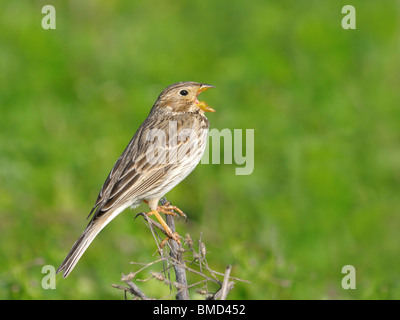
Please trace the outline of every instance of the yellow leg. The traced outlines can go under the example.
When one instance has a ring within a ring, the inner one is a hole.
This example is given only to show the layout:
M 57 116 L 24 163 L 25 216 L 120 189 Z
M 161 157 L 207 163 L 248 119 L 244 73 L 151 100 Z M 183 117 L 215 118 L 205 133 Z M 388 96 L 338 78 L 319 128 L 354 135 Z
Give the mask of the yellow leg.
M 187 217 L 185 213 L 177 207 L 172 205 L 170 201 L 169 201 L 165 203 L 165 205 L 157 207 L 157 211 L 162 213 L 171 215 L 176 216 L 177 216 L 177 212 L 183 217 L 187 219 Z M 147 204 L 149 204 L 150 203 L 146 200 L 142 200 Z
M 175 216 L 179 215 L 175 212 L 177 212 L 183 217 L 187 219 L 187 217 L 185 213 L 177 207 L 170 204 L 172 203 L 168 202 L 165 205 L 157 207 L 157 211 L 162 213 L 171 215 Z
M 160 223 L 164 229 L 167 234 L 168 237 L 161 242 L 160 245 L 161 248 L 165 245 L 166 241 L 170 239 L 171 238 L 177 242 L 179 244 L 180 244 L 179 235 L 178 233 L 173 233 L 169 226 L 167 225 L 160 215 L 156 210 L 152 210 L 146 215 L 154 215 Z

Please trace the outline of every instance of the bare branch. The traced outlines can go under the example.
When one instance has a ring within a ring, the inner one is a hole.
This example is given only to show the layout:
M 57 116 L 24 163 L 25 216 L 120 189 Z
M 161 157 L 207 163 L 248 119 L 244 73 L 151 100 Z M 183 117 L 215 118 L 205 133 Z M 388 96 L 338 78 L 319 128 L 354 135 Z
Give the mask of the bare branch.
M 149 300 L 149 298 L 141 291 L 139 287 L 129 280 L 125 280 L 127 281 L 123 281 L 130 287 L 128 288 L 121 286 L 113 285 L 113 287 L 124 290 L 126 294 L 127 290 L 128 291 L 135 296 L 143 300 Z M 122 277 L 125 278 L 125 275 L 122 274 Z
M 180 285 L 180 289 L 178 291 L 176 295 L 177 300 L 190 300 L 187 281 L 185 269 L 181 267 L 184 265 L 182 254 L 183 250 L 182 245 L 173 240 L 169 240 L 170 250 L 171 257 L 180 263 L 174 266 L 176 277 L 176 282 Z M 166 215 L 166 221 L 167 225 L 171 228 L 172 232 L 175 232 L 175 228 L 174 217 L 170 215 Z M 161 200 L 161 205 L 165 205 L 167 201 L 164 196 Z
M 178 244 L 175 240 L 162 241 L 166 244 L 162 249 L 160 245 L 162 239 L 157 231 L 159 230 L 165 235 L 167 235 L 161 224 L 150 218 L 145 213 L 140 213 L 136 216 L 142 216 L 146 224 L 151 231 L 157 247 L 160 257 L 151 262 L 147 263 L 131 262 L 131 264 L 141 266 L 139 269 L 126 275 L 122 275 L 121 281 L 125 282 L 128 287 L 116 285 L 111 285 L 115 288 L 124 291 L 125 299 L 127 293 L 132 294 L 135 299 L 147 300 L 152 299 L 145 295 L 137 285 L 133 283 L 134 279 L 141 282 L 151 281 L 152 279 L 163 282 L 170 287 L 170 294 L 162 298 L 165 299 L 170 298 L 174 293 L 177 300 L 190 300 L 189 289 L 198 286 L 203 286 L 199 289 L 196 289 L 196 292 L 203 295 L 208 299 L 214 300 L 218 299 L 225 300 L 230 290 L 234 288 L 234 283 L 232 280 L 249 283 L 249 281 L 230 276 L 232 268 L 229 264 L 226 268 L 224 274 L 213 270 L 209 266 L 206 257 L 207 252 L 205 244 L 202 240 L 202 234 L 200 234 L 200 239 L 194 242 L 188 233 L 183 242 Z M 159 272 L 151 272 L 151 276 L 141 280 L 137 278 L 138 274 L 143 272 L 151 266 L 157 265 L 161 264 L 163 269 Z M 174 233 L 175 231 L 175 224 L 173 215 L 166 214 L 165 219 L 167 224 Z M 198 280 L 188 285 L 188 275 L 193 275 L 200 276 L 203 280 Z M 208 283 L 214 283 L 220 287 L 215 293 L 209 292 Z M 175 277 L 175 281 L 170 279 L 170 271 L 174 269 Z M 167 199 L 163 198 L 160 201 L 162 206 L 167 203 Z
M 223 282 L 222 284 L 221 293 L 221 300 L 225 300 L 229 291 L 228 285 L 229 281 L 229 276 L 231 271 L 231 267 L 229 264 L 226 268 L 226 269 Z

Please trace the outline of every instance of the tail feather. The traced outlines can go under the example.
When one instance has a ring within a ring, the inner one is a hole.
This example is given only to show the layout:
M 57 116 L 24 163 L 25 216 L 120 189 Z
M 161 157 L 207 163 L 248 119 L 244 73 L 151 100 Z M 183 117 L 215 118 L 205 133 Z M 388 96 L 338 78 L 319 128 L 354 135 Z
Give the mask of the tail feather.
M 127 207 L 123 206 L 112 212 L 108 212 L 97 218 L 91 221 L 90 222 L 79 238 L 74 244 L 64 260 L 61 264 L 57 270 L 57 274 L 62 272 L 65 279 L 74 268 L 83 254 L 100 231 L 115 217 Z
M 95 222 L 91 222 L 80 236 L 78 240 L 74 244 L 64 260 L 61 264 L 57 270 L 57 274 L 63 272 L 63 277 L 66 278 L 73 269 L 83 254 L 99 232 L 104 227 Z

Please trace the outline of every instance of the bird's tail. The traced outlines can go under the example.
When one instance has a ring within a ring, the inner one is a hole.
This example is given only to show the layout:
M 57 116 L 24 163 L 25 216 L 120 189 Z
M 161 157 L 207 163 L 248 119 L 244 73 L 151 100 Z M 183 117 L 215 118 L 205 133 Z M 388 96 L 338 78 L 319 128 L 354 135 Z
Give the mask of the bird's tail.
M 74 244 L 64 260 L 61 264 L 57 270 L 57 274 L 62 272 L 65 279 L 76 265 L 83 254 L 100 231 L 117 215 L 125 208 L 118 208 L 120 209 L 113 212 L 108 212 L 99 217 L 97 217 L 90 222 L 79 238 Z
M 89 224 L 79 238 L 74 244 L 64 260 L 61 264 L 57 270 L 57 274 L 63 272 L 63 277 L 66 278 L 73 269 L 83 254 L 96 236 L 104 226 L 100 226 L 97 222 L 90 222 Z

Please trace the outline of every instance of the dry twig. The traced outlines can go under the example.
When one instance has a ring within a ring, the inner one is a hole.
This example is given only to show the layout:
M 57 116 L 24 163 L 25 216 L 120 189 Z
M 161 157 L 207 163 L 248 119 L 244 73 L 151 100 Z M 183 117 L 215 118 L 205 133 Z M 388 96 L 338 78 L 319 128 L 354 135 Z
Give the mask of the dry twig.
M 149 299 L 133 281 L 139 273 L 144 271 L 151 266 L 162 263 L 162 272 L 152 272 L 150 277 L 146 279 L 136 279 L 138 281 L 144 282 L 153 279 L 164 282 L 170 287 L 170 294 L 163 298 L 167 298 L 174 294 L 177 300 L 190 300 L 189 289 L 198 286 L 203 285 L 202 289 L 197 289 L 196 292 L 205 296 L 206 299 L 214 300 L 218 299 L 225 300 L 229 292 L 234 287 L 235 281 L 239 281 L 249 283 L 249 281 L 230 276 L 232 267 L 228 265 L 224 273 L 217 272 L 211 269 L 208 264 L 206 258 L 206 247 L 200 236 L 197 250 L 195 249 L 194 242 L 188 234 L 182 245 L 173 240 L 169 240 L 164 248 L 160 248 L 161 237 L 157 234 L 158 229 L 166 235 L 165 231 L 159 223 L 149 218 L 146 214 L 140 213 L 136 216 L 142 216 L 150 230 L 156 243 L 160 257 L 153 261 L 148 263 L 144 263 L 132 262 L 132 264 L 143 266 L 137 270 L 126 275 L 122 275 L 121 281 L 125 282 L 128 287 L 116 285 L 113 285 L 114 288 L 124 291 L 125 297 L 128 292 L 136 299 L 148 300 Z M 166 222 L 173 232 L 175 232 L 174 216 L 166 215 Z M 192 274 L 203 278 L 199 281 L 188 285 L 187 274 Z M 208 283 L 215 283 L 219 288 L 215 293 L 209 292 Z M 175 275 L 175 281 L 170 280 L 170 273 L 171 267 L 174 271 Z M 161 206 L 167 202 L 164 197 L 161 201 Z M 222 282 L 217 276 L 224 276 Z M 188 259 L 187 253 L 191 254 L 190 259 Z M 198 270 L 192 267 L 198 267 Z

